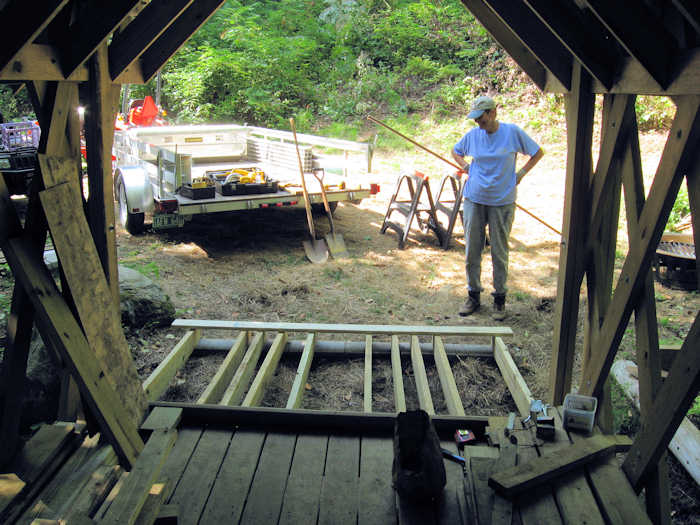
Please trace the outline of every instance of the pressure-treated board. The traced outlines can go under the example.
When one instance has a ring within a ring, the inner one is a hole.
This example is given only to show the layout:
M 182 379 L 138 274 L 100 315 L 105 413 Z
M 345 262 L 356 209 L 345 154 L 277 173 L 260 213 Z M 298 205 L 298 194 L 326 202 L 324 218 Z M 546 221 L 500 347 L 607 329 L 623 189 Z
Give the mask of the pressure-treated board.
M 300 434 L 297 439 L 279 521 L 279 525 L 295 525 L 301 523 L 316 523 L 318 513 L 328 440 L 328 436 L 324 434 L 315 435 L 309 434 Z
M 549 482 L 565 473 L 573 471 L 585 464 L 614 453 L 615 447 L 614 441 L 600 435 L 579 441 L 578 443 L 560 451 L 556 454 L 537 458 L 513 468 L 496 472 L 489 478 L 489 485 L 500 493 L 507 497 L 513 497 L 528 490 Z
M 329 438 L 324 480 L 322 486 L 318 525 L 355 525 L 357 520 L 358 498 L 358 478 L 360 454 L 360 437 L 333 436 Z
M 306 338 L 303 351 L 300 359 L 294 381 L 290 393 L 286 407 L 288 409 L 293 409 L 300 408 L 302 403 L 304 390 L 305 390 L 306 384 L 314 354 L 314 350 L 316 335 L 315 333 L 309 333 Z
M 168 479 L 171 483 L 170 487 L 172 491 L 167 496 L 166 501 L 170 498 L 172 492 L 178 484 L 182 477 L 186 466 L 190 459 L 202 435 L 202 428 L 184 428 L 179 430 L 177 440 L 161 471 L 160 480 Z
M 265 432 L 249 430 L 238 430 L 234 435 L 221 465 L 202 516 L 201 523 L 223 524 L 228 523 L 239 523 L 265 439 Z
M 391 354 L 392 376 L 394 395 L 394 403 L 396 412 L 406 412 L 406 405 L 403 381 L 403 372 L 401 363 L 401 359 L 399 351 L 399 345 L 398 336 L 393 335 L 391 338 Z
M 464 410 L 449 362 L 445 351 L 444 344 L 441 337 L 437 336 L 434 339 L 434 353 L 435 363 L 439 376 L 445 399 L 448 408 L 448 412 L 452 415 L 459 416 L 465 416 Z
M 158 477 L 163 465 L 177 438 L 177 431 L 173 429 L 167 430 L 154 430 L 113 502 L 101 522 L 110 525 L 126 524 L 131 525 L 135 523 L 147 498 L 151 487 Z
M 366 335 L 430 335 L 453 336 L 479 336 L 498 337 L 513 336 L 512 328 L 506 327 L 496 327 L 450 326 L 419 325 L 413 326 L 391 325 L 328 324 L 271 322 L 177 319 L 175 319 L 172 323 L 172 327 L 194 329 L 219 329 L 261 331 L 295 332 L 340 333 Z
M 167 389 L 171 381 L 179 369 L 183 366 L 190 356 L 201 336 L 201 330 L 190 330 L 175 346 L 166 357 L 149 376 L 143 383 L 143 388 L 149 401 L 157 400 Z
M 361 441 L 359 489 L 358 525 L 381 525 L 394 522 L 396 518 L 394 495 L 392 483 L 393 441 L 389 438 L 362 437 Z
M 245 391 L 251 378 L 261 353 L 264 339 L 264 332 L 256 332 L 251 341 L 245 355 L 236 372 L 231 382 L 224 393 L 219 405 L 237 405 L 243 397 Z
M 411 336 L 411 359 L 416 387 L 420 408 L 425 411 L 430 415 L 435 415 L 435 410 L 433 404 L 424 363 L 420 348 L 418 336 Z
M 266 355 L 266 356 L 241 406 L 258 406 L 264 395 L 266 387 L 274 374 L 279 362 L 287 340 L 287 333 L 278 333 Z
M 226 388 L 230 383 L 235 372 L 240 363 L 243 358 L 247 345 L 248 331 L 240 332 L 214 376 L 204 391 L 197 400 L 198 403 L 215 403 L 220 400 Z
M 364 372 L 364 387 L 363 408 L 365 412 L 372 412 L 372 335 L 366 335 L 365 340 L 365 349 Z
M 522 377 L 506 346 L 499 337 L 495 338 L 494 353 L 494 357 L 505 382 L 509 390 L 522 417 L 527 417 L 529 414 L 530 403 L 533 397 L 527 385 Z
M 123 404 L 123 408 L 130 416 L 136 428 L 141 423 L 147 402 L 121 325 L 121 317 L 115 304 L 97 254 L 88 224 L 82 211 L 83 207 L 78 185 L 70 183 L 60 183 L 41 192 L 40 196 L 50 229 L 54 245 L 73 298 L 85 336 L 96 359 L 105 367 L 108 382 L 112 385 Z M 66 163 L 65 159 L 39 155 L 42 172 L 46 180 L 48 173 L 53 173 Z

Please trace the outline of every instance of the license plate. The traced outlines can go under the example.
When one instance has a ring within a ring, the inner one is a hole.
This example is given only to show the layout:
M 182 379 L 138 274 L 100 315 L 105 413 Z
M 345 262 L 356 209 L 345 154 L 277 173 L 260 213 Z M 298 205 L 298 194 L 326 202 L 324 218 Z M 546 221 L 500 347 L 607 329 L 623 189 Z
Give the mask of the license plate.
M 153 220 L 152 227 L 155 229 L 163 229 L 168 228 L 181 227 L 184 225 L 185 219 L 183 215 L 173 214 L 157 214 L 153 216 Z

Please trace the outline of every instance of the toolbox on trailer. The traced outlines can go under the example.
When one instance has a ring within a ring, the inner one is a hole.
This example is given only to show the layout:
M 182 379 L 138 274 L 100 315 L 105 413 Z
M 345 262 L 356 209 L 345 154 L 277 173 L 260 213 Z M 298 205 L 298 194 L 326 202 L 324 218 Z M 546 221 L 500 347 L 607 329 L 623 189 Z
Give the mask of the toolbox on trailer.
M 262 170 L 256 167 L 249 168 L 240 168 L 229 170 L 206 171 L 206 175 L 214 182 L 216 192 L 224 196 L 275 193 L 279 191 L 279 182 L 266 176 Z
M 212 185 L 201 187 L 194 187 L 190 184 L 184 184 L 180 190 L 180 194 L 185 197 L 192 199 L 209 199 L 215 197 L 215 187 Z

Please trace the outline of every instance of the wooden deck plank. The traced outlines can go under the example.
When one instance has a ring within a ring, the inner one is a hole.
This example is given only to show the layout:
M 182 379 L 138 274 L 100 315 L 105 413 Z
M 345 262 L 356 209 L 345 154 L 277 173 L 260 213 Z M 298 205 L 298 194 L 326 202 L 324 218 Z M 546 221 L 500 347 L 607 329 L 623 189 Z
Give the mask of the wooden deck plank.
M 604 515 L 607 523 L 644 525 L 652 523 L 641 506 L 637 497 L 629 482 L 616 462 L 615 457 L 610 457 L 606 462 L 587 465 L 587 470 L 592 488 L 600 505 L 600 509 Z
M 399 346 L 398 336 L 392 334 L 391 341 L 391 356 L 392 376 L 394 395 L 395 412 L 406 412 L 406 405 L 403 381 L 403 374 Z
M 256 332 L 250 343 L 243 359 L 235 373 L 233 378 L 223 395 L 219 404 L 231 406 L 237 405 L 241 400 L 251 378 L 261 353 L 264 340 L 264 332 Z
M 365 412 L 372 412 L 372 335 L 365 335 L 364 376 L 364 386 L 363 391 L 364 395 L 363 400 L 363 408 Z
M 180 506 L 180 520 L 184 523 L 197 523 L 203 510 L 214 482 L 221 463 L 228 448 L 233 433 L 229 430 L 207 429 L 203 433 L 197 445 L 169 502 Z
M 503 337 L 513 335 L 512 329 L 508 327 L 480 327 L 459 325 L 451 326 L 417 325 L 413 326 L 391 325 L 332 324 L 269 322 L 241 321 L 209 320 L 175 319 L 171 327 L 194 329 L 196 328 L 209 329 L 291 332 L 339 333 L 363 335 L 423 335 Z
M 201 404 L 210 403 L 217 403 L 221 398 L 226 388 L 230 383 L 237 368 L 243 358 L 247 346 L 248 332 L 243 330 L 238 335 L 211 381 L 196 402 Z
M 358 525 L 381 525 L 395 522 L 396 516 L 394 492 L 392 484 L 393 440 L 389 438 L 362 437 L 361 441 L 359 491 Z
M 434 339 L 434 358 L 448 410 L 450 415 L 460 416 L 464 416 L 465 412 L 463 406 L 445 350 L 444 344 L 441 337 L 437 336 Z
M 302 523 L 316 523 L 318 515 L 321 489 L 328 441 L 328 435 L 299 434 L 297 440 L 279 521 L 279 525 L 296 525 Z
M 358 481 L 360 446 L 360 437 L 330 436 L 320 502 L 318 525 L 355 525 L 357 520 L 358 498 Z
M 168 388 L 171 381 L 175 376 L 177 372 L 185 363 L 189 358 L 201 337 L 201 331 L 197 329 L 187 332 L 166 357 L 149 376 L 143 383 L 143 389 L 149 402 L 159 399 Z
M 266 435 L 264 432 L 242 429 L 235 433 L 220 469 L 213 488 L 201 518 L 201 523 L 212 524 L 218 524 L 239 523 L 252 482 Z
M 137 459 L 117 496 L 110 506 L 107 512 L 100 522 L 106 525 L 116 525 L 123 524 L 134 525 L 146 501 L 151 486 L 155 483 L 170 452 L 177 438 L 177 430 L 171 429 L 169 430 L 154 430 Z
M 461 465 L 451 460 L 444 460 L 447 480 L 442 499 L 436 506 L 436 522 L 441 525 L 463 525 L 465 521 L 466 508 L 464 504 L 464 471 Z M 455 454 L 459 455 L 456 444 L 450 440 L 442 440 L 441 447 Z
M 419 338 L 415 335 L 411 337 L 411 359 L 416 387 L 420 408 L 430 415 L 434 415 L 435 411 L 431 395 L 423 358 L 420 348 Z
M 190 459 L 201 437 L 203 432 L 201 428 L 181 428 L 178 433 L 178 438 L 161 471 L 160 479 L 169 479 L 171 482 L 171 492 L 166 500 L 170 497 L 181 479 L 186 466 Z
M 475 458 L 471 458 L 471 469 L 478 515 L 480 525 L 491 525 L 491 517 L 494 500 L 494 494 L 488 485 L 488 480 L 492 470 L 495 461 L 487 458 Z
M 495 431 L 497 433 L 500 446 L 500 454 L 494 465 L 494 471 L 498 471 L 516 466 L 517 450 L 517 445 L 512 443 L 507 435 L 505 437 L 504 427 L 497 427 Z M 512 500 L 509 500 L 496 493 L 494 496 L 494 505 L 492 511 L 492 523 L 495 525 L 511 525 L 513 514 L 513 505 Z
M 144 422 L 141 426 L 141 430 L 150 430 L 176 428 L 179 424 L 182 416 L 182 408 L 164 407 L 155 407 L 149 414 Z
M 557 525 L 563 523 L 560 515 L 550 487 L 548 486 L 542 486 L 515 500 L 515 506 L 519 512 L 520 519 L 523 525 Z M 516 434 L 518 439 L 518 451 L 517 464 L 519 465 L 530 461 L 538 457 L 535 446 L 535 440 L 531 430 L 525 429 L 521 425 Z
M 257 406 L 263 398 L 267 385 L 274 374 L 278 365 L 287 341 L 287 333 L 278 333 L 272 343 L 253 381 L 249 390 L 242 403 L 242 406 Z
M 602 435 L 581 440 L 576 444 L 560 450 L 553 454 L 531 460 L 528 463 L 494 473 L 489 480 L 489 485 L 506 497 L 511 497 L 529 490 L 539 485 L 546 484 L 566 473 L 573 471 L 586 464 L 614 453 L 615 447 L 615 442 Z
M 281 510 L 296 441 L 296 435 L 289 433 L 274 433 L 270 432 L 267 435 L 240 523 L 247 524 L 277 523 Z
M 299 362 L 296 374 L 290 393 L 286 407 L 288 409 L 293 409 L 300 408 L 302 404 L 304 392 L 314 354 L 314 350 L 316 338 L 316 333 L 309 333 L 306 338 L 303 351 Z

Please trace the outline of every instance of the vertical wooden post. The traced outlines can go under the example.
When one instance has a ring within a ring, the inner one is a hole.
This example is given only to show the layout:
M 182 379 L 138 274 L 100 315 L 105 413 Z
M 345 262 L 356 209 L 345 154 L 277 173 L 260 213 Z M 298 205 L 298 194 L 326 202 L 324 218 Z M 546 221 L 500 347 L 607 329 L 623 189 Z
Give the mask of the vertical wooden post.
M 571 92 L 566 95 L 567 137 L 568 146 L 563 231 L 560 250 L 556 308 L 553 338 L 553 353 L 551 366 L 549 403 L 561 404 L 565 395 L 570 390 L 573 364 L 580 289 L 583 272 L 583 264 L 589 207 L 587 196 L 592 167 L 591 151 L 593 123 L 594 97 L 592 93 L 590 76 L 581 67 L 579 63 L 575 63 L 573 68 Z
M 88 205 L 88 221 L 101 263 L 107 279 L 111 293 L 117 306 L 119 302 L 119 295 L 114 205 L 112 185 L 112 148 L 114 136 L 114 123 L 119 101 L 119 86 L 112 83 L 108 69 L 107 43 L 99 47 L 89 61 L 88 99 L 85 114 L 85 130 L 89 192 Z
M 638 369 L 640 397 L 640 409 L 642 422 L 651 421 L 653 416 L 650 412 L 657 393 L 661 385 L 661 368 L 652 270 L 650 269 L 645 279 L 635 311 L 636 358 Z M 638 220 L 644 205 L 645 195 L 638 132 L 635 118 L 629 134 L 628 145 L 623 156 L 622 169 L 627 220 L 629 238 L 636 238 L 638 234 Z M 650 474 L 646 487 L 646 505 L 648 514 L 654 523 L 670 523 L 670 500 L 668 470 L 666 460 L 667 454 L 663 454 L 655 471 Z

